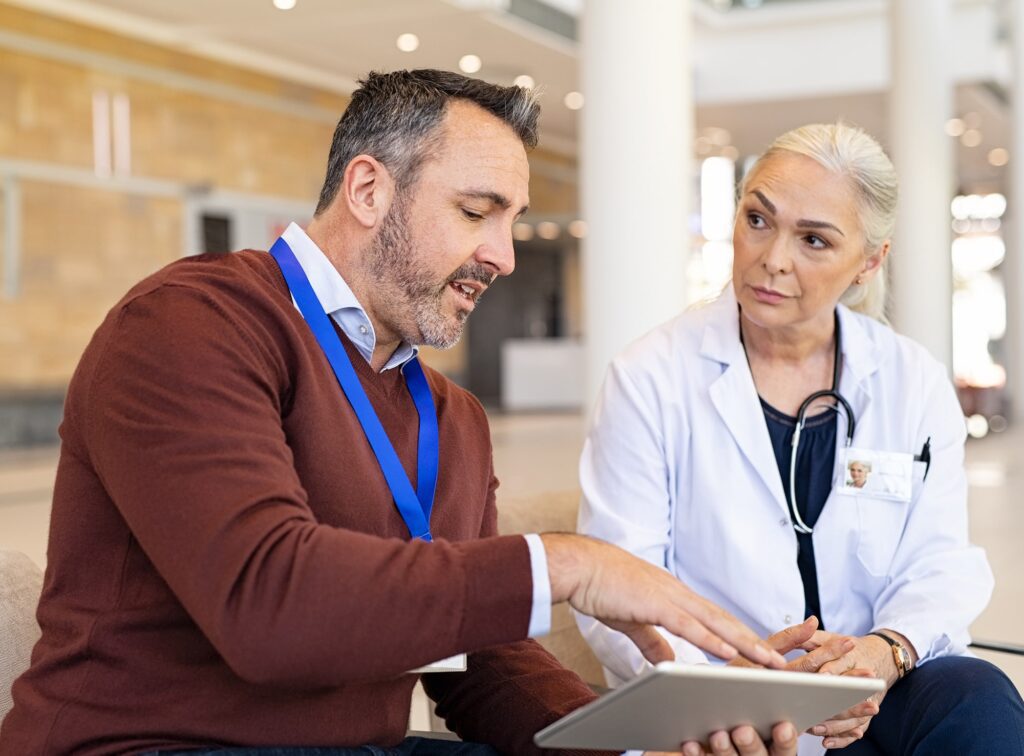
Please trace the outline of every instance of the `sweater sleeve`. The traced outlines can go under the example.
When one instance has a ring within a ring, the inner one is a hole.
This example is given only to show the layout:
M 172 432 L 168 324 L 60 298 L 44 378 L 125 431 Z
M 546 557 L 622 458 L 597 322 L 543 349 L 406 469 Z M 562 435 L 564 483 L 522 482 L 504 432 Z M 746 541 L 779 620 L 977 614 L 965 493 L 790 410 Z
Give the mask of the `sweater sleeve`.
M 466 741 L 490 743 L 503 753 L 527 754 L 556 753 L 538 748 L 533 742 L 533 734 L 597 697 L 587 684 L 574 673 L 561 666 L 553 656 L 532 639 L 496 646 L 469 654 L 466 673 L 436 673 L 423 676 L 425 692 L 437 703 L 436 713 L 444 719 L 448 727 Z M 495 497 L 497 481 L 492 472 L 481 536 L 484 540 L 494 537 L 497 531 Z M 572 751 L 557 751 L 568 755 Z
M 452 544 L 387 539 L 318 523 L 295 469 L 281 420 L 292 386 L 282 345 L 267 333 L 267 324 L 198 288 L 166 284 L 130 300 L 112 315 L 88 372 L 84 407 L 86 447 L 93 467 L 137 542 L 190 616 L 235 673 L 249 682 L 305 688 L 388 678 L 440 658 L 526 638 L 532 597 L 528 546 L 520 536 Z

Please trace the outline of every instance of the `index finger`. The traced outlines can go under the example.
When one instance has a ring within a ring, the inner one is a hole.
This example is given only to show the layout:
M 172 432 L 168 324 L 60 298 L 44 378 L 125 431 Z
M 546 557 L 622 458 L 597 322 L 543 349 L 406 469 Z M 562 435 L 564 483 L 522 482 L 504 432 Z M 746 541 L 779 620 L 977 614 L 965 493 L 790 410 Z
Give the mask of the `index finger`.
M 823 645 L 829 640 L 837 636 L 837 634 L 828 631 L 820 630 L 816 630 L 808 641 L 807 641 L 800 647 L 806 651 L 811 651 Z
M 720 648 L 722 654 L 712 649 L 705 649 L 725 659 L 731 659 L 738 653 L 751 661 L 768 667 L 782 669 L 786 663 L 784 657 L 772 648 L 749 628 L 725 610 L 678 584 L 676 603 L 679 612 L 673 623 L 679 628 L 679 632 L 666 624 L 668 630 L 704 648 L 702 644 L 685 633 L 695 633 L 700 639 Z
M 818 619 L 812 615 L 799 624 L 787 627 L 782 630 L 771 635 L 766 639 L 768 644 L 782 655 L 798 648 L 802 648 L 804 644 L 811 642 L 820 631 L 817 631 Z
M 841 659 L 848 653 L 854 650 L 856 644 L 852 639 L 844 636 L 835 636 L 816 649 L 801 656 L 789 663 L 788 667 L 791 671 L 812 672 L 826 671 L 830 664 L 836 665 L 836 660 Z
M 654 664 L 675 659 L 675 655 L 671 646 L 661 634 L 653 626 L 639 623 L 605 621 L 606 626 L 623 633 L 636 645 L 645 659 Z

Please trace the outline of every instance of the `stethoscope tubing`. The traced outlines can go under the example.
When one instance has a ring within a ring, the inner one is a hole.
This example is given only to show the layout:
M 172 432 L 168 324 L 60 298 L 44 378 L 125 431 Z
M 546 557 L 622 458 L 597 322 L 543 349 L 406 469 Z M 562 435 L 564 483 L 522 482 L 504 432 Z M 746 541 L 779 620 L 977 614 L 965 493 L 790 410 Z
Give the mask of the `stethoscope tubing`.
M 792 439 L 789 475 L 789 506 L 793 528 L 799 533 L 810 535 L 814 529 L 805 523 L 800 514 L 796 502 L 796 466 L 800 436 L 806 421 L 806 414 L 813 403 L 825 398 L 835 399 L 836 404 L 830 408 L 838 413 L 840 406 L 845 413 L 847 421 L 846 438 L 846 447 L 851 447 L 856 427 L 856 419 L 851 406 L 838 390 L 841 360 L 841 331 L 838 313 L 835 318 L 835 348 L 832 385 L 831 389 L 814 392 L 803 401 L 797 413 L 796 425 Z

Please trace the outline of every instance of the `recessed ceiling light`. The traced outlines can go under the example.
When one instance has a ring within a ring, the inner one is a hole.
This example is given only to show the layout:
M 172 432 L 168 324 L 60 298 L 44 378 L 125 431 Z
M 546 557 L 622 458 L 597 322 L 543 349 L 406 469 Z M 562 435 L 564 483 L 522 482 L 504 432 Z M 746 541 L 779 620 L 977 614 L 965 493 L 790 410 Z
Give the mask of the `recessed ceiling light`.
M 419 40 L 418 36 L 412 33 L 404 33 L 399 35 L 396 41 L 396 44 L 399 50 L 403 52 L 414 52 L 419 46 Z
M 518 222 L 513 225 L 512 232 L 513 238 L 518 241 L 530 241 L 534 235 L 534 227 L 528 223 L 522 222 Z
M 584 104 L 584 97 L 579 91 L 571 91 L 564 96 L 564 105 L 571 110 L 578 110 L 582 108 Z
M 967 147 L 977 147 L 983 140 L 981 132 L 976 129 L 972 128 L 965 131 L 960 138 L 962 144 Z
M 558 238 L 561 232 L 561 228 L 557 223 L 550 221 L 544 221 L 537 224 L 536 229 L 537 236 L 546 240 L 552 240 Z
M 989 151 L 988 156 L 988 161 L 992 166 L 999 167 L 1005 166 L 1008 162 L 1009 158 L 1009 152 L 1004 148 L 999 147 Z
M 533 89 L 535 86 L 535 80 L 530 76 L 526 74 L 522 74 L 515 78 L 514 83 L 517 86 L 528 89 Z
M 962 118 L 952 118 L 947 121 L 945 128 L 947 135 L 954 137 L 958 137 L 962 135 L 966 129 L 966 126 Z
M 716 127 L 709 127 L 703 131 L 704 133 L 711 142 L 713 144 L 721 147 L 730 144 L 732 138 L 730 132 L 724 128 Z
M 572 220 L 568 225 L 568 231 L 570 235 L 578 239 L 586 238 L 587 228 L 586 222 L 580 219 Z
M 459 67 L 464 73 L 471 74 L 476 73 L 482 68 L 482 60 L 476 55 L 468 54 L 461 57 L 459 63 Z
M 276 8 L 282 10 L 289 10 L 293 9 L 296 5 L 297 0 L 273 0 L 273 3 Z

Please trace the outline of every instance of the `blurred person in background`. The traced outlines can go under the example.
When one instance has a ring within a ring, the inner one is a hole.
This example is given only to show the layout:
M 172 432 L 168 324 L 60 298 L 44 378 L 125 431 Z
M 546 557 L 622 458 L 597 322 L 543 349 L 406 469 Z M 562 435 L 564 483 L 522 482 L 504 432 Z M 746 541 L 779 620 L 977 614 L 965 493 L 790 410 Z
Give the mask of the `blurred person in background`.
M 580 532 L 615 543 L 672 574 L 765 635 L 802 617 L 821 625 L 805 649 L 841 634 L 853 639 L 848 652 L 817 670 L 836 675 L 863 668 L 889 683 L 886 693 L 813 728 L 801 741 L 801 754 L 839 747 L 856 754 L 1024 754 L 1024 703 L 1002 671 L 967 654 L 968 628 L 989 601 L 994 581 L 983 551 L 968 543 L 964 418 L 945 368 L 919 345 L 896 333 L 884 322 L 885 267 L 895 220 L 897 180 L 892 164 L 876 141 L 854 126 L 807 125 L 780 136 L 751 169 L 742 185 L 735 222 L 732 282 L 714 303 L 685 313 L 630 345 L 610 366 L 582 457 Z M 648 665 L 621 634 L 584 616 L 578 622 L 613 684 L 632 678 Z M 886 486 L 846 486 L 846 470 L 863 458 L 872 460 L 872 478 L 884 473 Z M 706 657 L 689 643 L 664 632 L 679 658 L 702 663 Z M 948 250 L 935 250 L 936 265 L 948 265 Z

